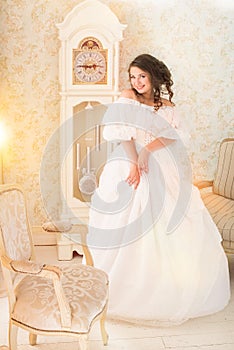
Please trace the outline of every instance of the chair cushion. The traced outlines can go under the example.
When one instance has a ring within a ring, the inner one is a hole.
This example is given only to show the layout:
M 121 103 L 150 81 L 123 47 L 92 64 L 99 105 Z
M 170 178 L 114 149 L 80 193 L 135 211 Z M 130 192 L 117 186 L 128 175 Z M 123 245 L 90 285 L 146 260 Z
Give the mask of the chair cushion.
M 234 201 L 213 193 L 211 191 L 206 193 L 202 193 L 202 198 L 214 221 L 218 228 L 223 239 L 225 243 L 225 248 L 229 248 L 233 247 L 234 241 Z
M 66 263 L 58 265 L 63 270 L 62 283 L 66 297 L 70 306 L 72 317 L 72 323 L 71 330 L 75 332 L 87 333 L 94 318 L 102 312 L 107 302 L 108 296 L 108 279 L 106 273 L 96 268 L 78 263 Z M 29 325 L 39 330 L 52 331 L 61 331 L 60 313 L 52 281 L 35 276 L 26 276 L 16 287 L 16 301 L 12 316 L 13 319 L 25 325 Z
M 216 174 L 214 179 L 213 186 L 213 192 L 227 198 L 234 199 L 234 139 L 224 139 L 220 146 L 219 157 Z

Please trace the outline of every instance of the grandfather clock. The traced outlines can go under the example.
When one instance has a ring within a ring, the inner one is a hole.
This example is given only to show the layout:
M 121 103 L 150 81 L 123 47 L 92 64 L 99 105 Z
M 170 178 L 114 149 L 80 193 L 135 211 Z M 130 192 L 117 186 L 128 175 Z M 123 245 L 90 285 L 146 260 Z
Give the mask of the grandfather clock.
M 57 24 L 59 31 L 59 38 L 61 42 L 59 69 L 61 103 L 60 112 L 60 143 L 61 165 L 61 178 L 62 200 L 61 219 L 69 219 L 72 223 L 87 222 L 88 218 L 89 205 L 91 196 L 98 184 L 98 180 L 109 150 L 106 144 L 102 139 L 102 131 L 101 120 L 108 104 L 113 102 L 119 96 L 119 44 L 123 37 L 122 33 L 126 26 L 120 23 L 115 14 L 105 5 L 97 0 L 87 0 L 77 5 L 67 16 L 62 23 Z

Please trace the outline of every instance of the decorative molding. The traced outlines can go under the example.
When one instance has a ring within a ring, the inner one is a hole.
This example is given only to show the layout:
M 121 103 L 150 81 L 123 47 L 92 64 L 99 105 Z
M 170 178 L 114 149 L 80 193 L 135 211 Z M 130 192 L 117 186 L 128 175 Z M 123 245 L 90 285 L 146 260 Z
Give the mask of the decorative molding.
M 62 23 L 57 24 L 59 31 L 59 39 L 62 41 L 71 41 L 74 36 L 78 33 L 83 33 L 83 31 L 89 30 L 107 38 L 107 40 L 111 39 L 111 41 L 121 41 L 123 38 L 122 32 L 126 27 L 126 25 L 120 23 L 117 17 L 109 8 L 109 7 L 97 0 L 87 0 L 74 7 L 70 14 L 69 12 Z

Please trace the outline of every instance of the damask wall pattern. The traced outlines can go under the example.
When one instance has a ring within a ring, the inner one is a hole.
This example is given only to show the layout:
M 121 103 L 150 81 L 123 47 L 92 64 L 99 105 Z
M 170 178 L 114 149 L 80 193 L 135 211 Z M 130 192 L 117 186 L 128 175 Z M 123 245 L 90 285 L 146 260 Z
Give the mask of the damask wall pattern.
M 219 142 L 224 138 L 233 135 L 233 111 L 234 99 L 232 89 L 233 84 L 234 6 L 231 0 L 102 0 L 117 16 L 122 24 L 127 24 L 121 44 L 120 79 L 121 88 L 128 88 L 127 63 L 140 53 L 151 53 L 165 62 L 171 70 L 174 78 L 175 101 L 180 112 L 182 122 L 191 135 L 191 141 L 188 150 L 192 165 L 194 178 L 212 178 L 215 170 Z M 27 193 L 30 209 L 29 214 L 32 225 L 40 225 L 48 219 L 40 193 L 40 165 L 46 145 L 59 125 L 60 100 L 58 74 L 58 63 L 59 45 L 57 23 L 61 23 L 69 11 L 81 1 L 76 0 L 0 0 L 0 40 L 1 44 L 0 117 L 8 131 L 8 143 L 4 150 L 4 182 L 18 182 L 24 187 Z M 59 139 L 47 165 L 53 188 L 48 188 L 44 199 L 54 201 L 54 216 L 59 217 L 60 192 Z

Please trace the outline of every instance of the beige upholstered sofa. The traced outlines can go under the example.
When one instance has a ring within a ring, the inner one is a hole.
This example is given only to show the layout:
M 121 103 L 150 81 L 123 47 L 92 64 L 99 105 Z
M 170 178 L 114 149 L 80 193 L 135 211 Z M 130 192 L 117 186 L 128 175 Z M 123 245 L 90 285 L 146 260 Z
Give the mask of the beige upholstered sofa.
M 227 253 L 234 253 L 234 138 L 227 138 L 222 141 L 220 145 L 217 167 L 214 180 L 210 181 L 199 181 L 194 184 L 200 189 L 202 198 L 221 234 L 223 239 L 223 247 Z

